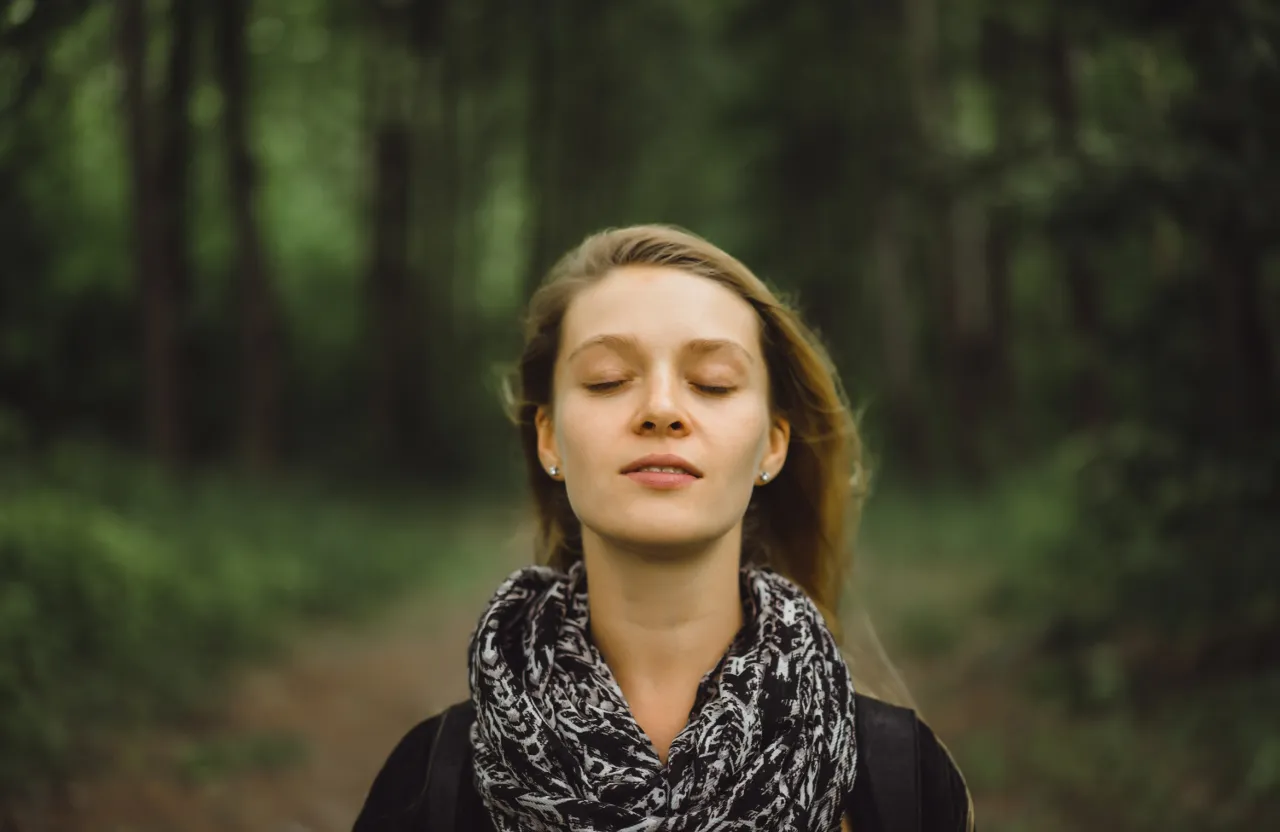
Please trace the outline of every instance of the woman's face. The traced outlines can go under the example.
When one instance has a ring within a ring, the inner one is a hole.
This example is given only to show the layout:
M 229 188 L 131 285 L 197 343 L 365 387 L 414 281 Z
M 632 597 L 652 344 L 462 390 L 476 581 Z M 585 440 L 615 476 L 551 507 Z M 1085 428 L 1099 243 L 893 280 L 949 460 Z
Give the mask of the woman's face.
M 583 291 L 571 303 L 562 324 L 560 348 L 555 368 L 553 408 L 540 408 L 536 421 L 543 468 L 559 467 L 573 509 L 585 532 L 631 549 L 669 551 L 674 547 L 706 545 L 738 529 L 762 470 L 775 478 L 785 459 L 790 430 L 785 420 L 769 414 L 769 381 L 760 344 L 759 319 L 750 305 L 733 291 L 713 281 L 672 268 L 631 266 L 616 270 Z M 648 455 L 676 455 L 694 475 L 632 470 Z

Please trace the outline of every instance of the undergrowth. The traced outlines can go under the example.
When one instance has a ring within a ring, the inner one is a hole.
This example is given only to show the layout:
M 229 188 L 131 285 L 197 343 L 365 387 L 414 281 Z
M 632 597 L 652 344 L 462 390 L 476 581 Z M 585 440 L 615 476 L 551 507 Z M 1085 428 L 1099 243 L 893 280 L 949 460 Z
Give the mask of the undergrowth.
M 430 576 L 449 581 L 466 555 L 468 505 L 462 495 L 336 493 L 305 484 L 254 485 L 232 477 L 208 475 L 177 480 L 129 457 L 78 446 L 37 459 L 6 459 L 0 470 L 0 798 L 57 781 L 76 769 L 98 740 L 130 725 L 173 717 L 215 700 L 229 664 L 273 649 L 289 625 L 319 617 L 350 617 L 384 604 L 389 594 Z
M 1172 627 L 1162 655 L 1160 628 L 1180 615 L 1186 620 L 1178 631 L 1208 641 L 1232 621 L 1186 603 L 1186 594 L 1170 594 L 1168 606 L 1138 589 L 1144 580 L 1128 547 L 1151 545 L 1150 524 L 1116 519 L 1152 517 L 1154 502 L 1107 506 L 1104 519 L 1099 499 L 1123 500 L 1124 493 L 1078 493 L 1097 480 L 1093 469 L 1081 467 L 1081 449 L 1068 447 L 1063 454 L 984 489 L 890 490 L 871 496 L 860 541 L 876 608 L 893 657 L 910 665 L 917 677 L 962 700 L 955 736 L 947 738 L 975 793 L 980 828 L 1010 832 L 1024 829 L 1237 830 L 1271 828 L 1280 818 L 1280 671 L 1264 664 L 1209 665 L 1204 672 L 1187 672 Z M 1211 534 L 1176 540 L 1137 564 L 1152 569 L 1152 581 L 1172 582 L 1169 569 L 1196 569 L 1187 547 L 1201 543 L 1204 569 L 1223 569 L 1223 558 L 1256 556 L 1240 547 L 1230 552 L 1203 545 Z M 1063 621 L 1077 621 L 1084 610 L 1101 622 L 1088 641 L 1062 639 Z M 1156 634 L 1139 654 L 1128 646 L 1135 632 Z M 1255 597 L 1275 587 L 1246 587 Z M 1239 536 L 1235 523 L 1222 537 Z M 1182 580 L 1202 580 L 1191 571 Z

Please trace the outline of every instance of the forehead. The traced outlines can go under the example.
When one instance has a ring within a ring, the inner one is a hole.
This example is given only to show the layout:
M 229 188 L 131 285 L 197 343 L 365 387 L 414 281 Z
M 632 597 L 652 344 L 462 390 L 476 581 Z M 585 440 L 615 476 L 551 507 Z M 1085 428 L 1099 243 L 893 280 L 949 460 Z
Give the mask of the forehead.
M 615 333 L 633 336 L 644 346 L 657 349 L 674 347 L 693 339 L 729 339 L 738 342 L 754 356 L 759 353 L 759 319 L 748 302 L 731 289 L 713 280 L 668 267 L 630 266 L 617 269 L 580 293 L 569 305 L 562 326 L 562 356 L 583 342 L 601 334 Z

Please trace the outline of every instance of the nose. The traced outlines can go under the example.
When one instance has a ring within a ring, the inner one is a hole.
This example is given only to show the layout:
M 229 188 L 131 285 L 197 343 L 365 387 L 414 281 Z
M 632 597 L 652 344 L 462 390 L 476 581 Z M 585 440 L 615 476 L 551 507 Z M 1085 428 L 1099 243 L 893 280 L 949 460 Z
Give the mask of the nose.
M 669 436 L 680 436 L 687 435 L 689 431 L 689 419 L 678 399 L 679 380 L 668 374 L 654 374 L 646 384 L 644 400 L 636 415 L 634 427 L 637 434 L 653 434 Z

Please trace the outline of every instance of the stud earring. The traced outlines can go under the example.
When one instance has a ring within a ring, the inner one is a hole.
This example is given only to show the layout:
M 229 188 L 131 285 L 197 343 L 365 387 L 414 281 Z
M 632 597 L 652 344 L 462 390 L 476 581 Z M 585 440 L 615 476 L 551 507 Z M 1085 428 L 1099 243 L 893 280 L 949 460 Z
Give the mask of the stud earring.
M 559 469 L 557 465 L 552 465 L 548 470 L 549 475 L 554 478 L 559 475 Z
M 766 471 L 762 471 L 760 476 L 763 483 L 767 483 L 770 478 L 770 474 Z

